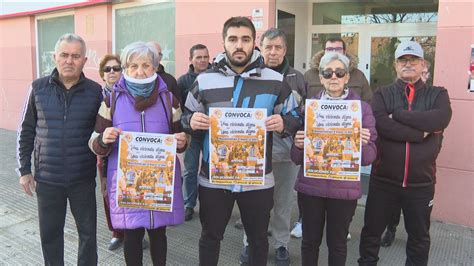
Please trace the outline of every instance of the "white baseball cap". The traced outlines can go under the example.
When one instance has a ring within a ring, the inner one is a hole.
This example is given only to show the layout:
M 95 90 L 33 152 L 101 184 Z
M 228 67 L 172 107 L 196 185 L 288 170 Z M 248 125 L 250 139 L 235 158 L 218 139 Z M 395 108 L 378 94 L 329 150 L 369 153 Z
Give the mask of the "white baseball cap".
M 420 58 L 424 58 L 424 53 L 422 48 L 420 44 L 414 41 L 402 41 L 398 46 L 395 52 L 395 58 L 397 59 L 405 55 L 411 55 L 416 56 Z

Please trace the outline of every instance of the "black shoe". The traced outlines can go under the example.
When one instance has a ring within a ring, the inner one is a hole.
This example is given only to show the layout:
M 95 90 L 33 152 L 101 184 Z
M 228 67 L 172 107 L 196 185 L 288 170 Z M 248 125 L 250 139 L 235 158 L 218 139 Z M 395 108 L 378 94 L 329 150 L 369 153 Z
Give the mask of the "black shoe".
M 194 212 L 194 210 L 195 209 L 191 208 L 186 207 L 185 212 L 185 221 L 189 221 L 192 220 Z
M 391 229 L 387 228 L 387 229 L 381 240 L 380 245 L 383 247 L 387 247 L 391 246 L 394 241 L 395 237 L 396 229 Z
M 290 257 L 288 249 L 282 246 L 278 248 L 275 253 L 275 261 L 277 266 L 289 266 L 290 264 Z
M 240 254 L 239 261 L 240 259 L 240 264 L 244 265 L 248 265 L 249 261 L 249 259 L 248 246 L 244 246 L 244 247 L 241 253 Z

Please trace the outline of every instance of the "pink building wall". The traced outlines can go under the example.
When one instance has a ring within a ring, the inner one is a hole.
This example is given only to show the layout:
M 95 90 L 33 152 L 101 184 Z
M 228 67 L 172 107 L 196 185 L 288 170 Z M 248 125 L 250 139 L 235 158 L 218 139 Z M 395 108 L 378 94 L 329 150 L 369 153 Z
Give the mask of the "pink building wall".
M 84 74 L 89 78 L 93 79 L 101 84 L 103 83 L 98 73 L 100 58 L 104 55 L 112 51 L 112 5 L 98 5 L 96 6 L 79 8 L 75 9 L 74 15 L 75 21 L 75 33 L 82 37 L 85 40 L 87 48 L 86 55 L 88 59 L 84 68 Z
M 275 0 L 236 1 L 234 0 L 212 1 L 195 1 L 177 0 L 176 5 L 176 77 L 178 77 L 187 72 L 189 64 L 189 50 L 193 44 L 202 43 L 208 47 L 211 60 L 219 53 L 223 52 L 222 28 L 225 21 L 232 16 L 252 16 L 253 9 L 263 9 L 263 17 L 257 19 L 263 22 L 261 29 L 257 29 L 257 42 L 260 35 L 267 29 L 275 25 Z
M 436 47 L 435 77 L 434 84 L 446 87 L 449 91 L 453 113 L 451 122 L 445 133 L 442 150 L 437 162 L 438 167 L 435 200 L 433 214 L 433 219 L 474 227 L 474 93 L 467 91 L 469 65 L 470 61 L 471 46 L 474 42 L 474 22 L 473 17 L 474 1 L 458 1 L 440 0 L 439 4 L 437 40 Z
M 1 60 L 0 69 L 0 128 L 16 130 L 28 87 L 36 75 L 36 50 L 35 21 L 34 17 L 25 16 L 0 21 L 0 56 Z

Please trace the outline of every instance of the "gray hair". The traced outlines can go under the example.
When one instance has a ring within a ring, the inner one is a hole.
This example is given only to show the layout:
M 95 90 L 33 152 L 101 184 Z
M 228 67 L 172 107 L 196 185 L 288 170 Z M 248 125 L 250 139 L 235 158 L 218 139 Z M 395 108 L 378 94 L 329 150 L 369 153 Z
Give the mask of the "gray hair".
M 56 54 L 59 50 L 60 43 L 64 41 L 68 43 L 77 42 L 81 44 L 81 55 L 85 56 L 86 52 L 86 45 L 84 40 L 78 35 L 71 33 L 66 33 L 59 38 L 55 45 L 55 46 L 54 50 Z
M 337 60 L 341 62 L 343 64 L 346 71 L 349 71 L 349 65 L 350 61 L 347 56 L 344 55 L 340 53 L 334 52 L 326 52 L 322 57 L 320 61 L 319 70 L 320 72 L 324 70 L 327 65 L 332 62 Z
M 272 27 L 267 30 L 261 35 L 260 42 L 260 46 L 264 45 L 263 44 L 264 39 L 266 38 L 270 40 L 272 40 L 278 37 L 281 37 L 285 48 L 287 47 L 287 39 L 286 35 L 282 30 L 275 28 Z
M 120 58 L 122 63 L 122 66 L 125 70 L 131 62 L 129 61 L 134 57 L 143 58 L 147 58 L 151 61 L 154 68 L 158 70 L 159 64 L 159 60 L 158 53 L 156 49 L 153 44 L 140 41 L 138 42 L 134 42 L 125 46 L 121 54 Z

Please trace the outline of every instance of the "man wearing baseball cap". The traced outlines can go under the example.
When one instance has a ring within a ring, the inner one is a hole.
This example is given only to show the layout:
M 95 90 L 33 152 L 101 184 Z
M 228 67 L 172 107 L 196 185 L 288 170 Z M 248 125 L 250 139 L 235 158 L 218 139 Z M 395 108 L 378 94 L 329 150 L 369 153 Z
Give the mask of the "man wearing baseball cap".
M 391 84 L 380 88 L 373 94 L 372 107 L 376 122 L 376 128 L 379 136 L 377 142 L 377 158 L 372 167 L 369 189 L 365 212 L 364 225 L 361 234 L 359 265 L 377 265 L 380 246 L 380 239 L 393 208 L 401 206 L 404 216 L 405 226 L 408 236 L 406 251 L 406 265 L 427 265 L 430 246 L 429 227 L 435 189 L 436 177 L 436 159 L 441 147 L 443 132 L 450 122 L 452 112 L 448 93 L 445 88 L 427 85 L 420 79 L 425 65 L 423 49 L 416 41 L 404 41 L 399 44 L 395 52 L 395 58 L 394 67 L 397 74 L 397 80 Z

